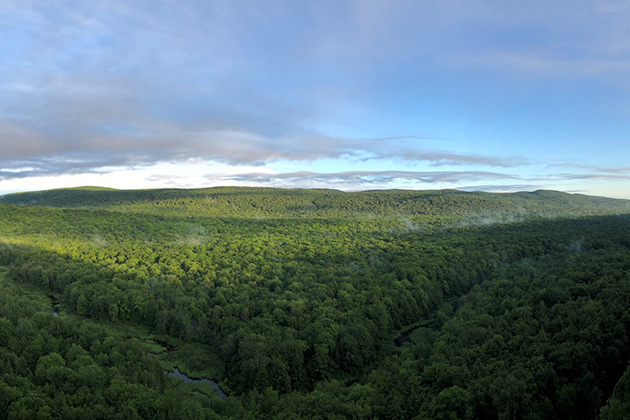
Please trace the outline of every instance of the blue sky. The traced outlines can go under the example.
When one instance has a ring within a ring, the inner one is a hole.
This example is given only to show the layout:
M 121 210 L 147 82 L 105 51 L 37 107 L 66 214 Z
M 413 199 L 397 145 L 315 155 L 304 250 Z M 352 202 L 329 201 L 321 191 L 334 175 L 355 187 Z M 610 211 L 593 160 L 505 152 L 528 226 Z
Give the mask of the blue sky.
M 118 188 L 199 187 L 218 185 L 243 185 L 293 187 L 323 187 L 351 190 L 383 188 L 450 188 L 504 192 L 542 188 L 630 199 L 630 2 L 613 0 L 523 1 L 488 0 L 288 1 L 52 1 L 0 1 L 0 193 L 84 185 L 100 185 Z

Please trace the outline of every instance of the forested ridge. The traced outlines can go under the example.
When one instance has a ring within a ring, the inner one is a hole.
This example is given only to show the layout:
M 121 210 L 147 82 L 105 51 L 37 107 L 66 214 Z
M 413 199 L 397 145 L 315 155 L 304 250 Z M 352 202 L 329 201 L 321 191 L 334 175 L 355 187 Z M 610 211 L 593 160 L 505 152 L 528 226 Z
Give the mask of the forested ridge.
M 243 188 L 127 191 L 85 188 L 6 195 L 0 201 L 0 286 L 0 418 L 286 418 L 557 419 L 626 418 L 629 409 L 627 368 L 630 352 L 630 202 L 547 191 L 509 194 L 469 193 L 457 191 L 370 191 L 350 194 L 332 190 L 294 190 Z M 176 366 L 192 376 L 216 379 L 229 397 L 223 400 L 211 390 L 195 388 L 163 374 Z M 58 301 L 60 316 L 54 316 L 49 296 Z
M 269 188 L 221 187 L 200 189 L 118 190 L 90 187 L 10 194 L 0 198 L 0 202 L 15 204 L 74 208 L 79 207 L 96 208 L 159 214 L 175 211 L 193 215 L 212 216 L 253 217 L 257 216 L 276 217 L 305 217 L 393 216 L 397 215 L 414 216 L 426 215 L 447 217 L 451 219 L 464 216 L 527 217 L 534 215 L 548 216 L 591 215 L 626 213 L 630 207 L 628 201 L 543 190 L 505 194 L 448 190 L 412 191 L 398 190 L 346 193 L 335 190 L 292 190 Z

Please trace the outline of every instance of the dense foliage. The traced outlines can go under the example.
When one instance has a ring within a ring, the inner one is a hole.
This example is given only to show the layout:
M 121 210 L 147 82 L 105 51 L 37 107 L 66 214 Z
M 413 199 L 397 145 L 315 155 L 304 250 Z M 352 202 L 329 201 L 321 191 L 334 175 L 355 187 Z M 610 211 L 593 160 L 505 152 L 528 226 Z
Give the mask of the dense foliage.
M 169 385 L 167 379 L 155 358 L 150 357 L 138 343 L 123 337 L 97 324 L 72 318 L 62 319 L 51 315 L 49 300 L 3 279 L 5 270 L 0 270 L 0 418 L 32 420 L 53 418 L 66 419 L 175 419 L 205 418 L 212 411 L 204 407 L 204 400 L 188 398 L 188 394 Z
M 627 214 L 630 210 L 629 201 L 542 190 L 509 194 L 497 194 L 451 190 L 412 191 L 398 190 L 346 193 L 335 190 L 292 190 L 265 188 L 226 187 L 184 190 L 178 189 L 152 190 L 117 190 L 89 187 L 11 194 L 0 198 L 0 203 L 71 208 L 94 208 L 160 214 L 184 213 L 188 215 L 222 217 L 278 217 L 283 218 L 310 217 L 336 218 L 385 216 L 389 218 L 401 216 L 425 222 L 437 222 L 442 216 L 450 221 L 461 220 L 480 223 L 519 218 L 528 218 L 533 215 L 569 217 L 574 216 L 613 214 Z M 432 216 L 427 219 L 419 216 Z
M 1 374 L 6 397 L 0 403 L 0 418 L 71 418 L 102 409 L 104 419 L 123 412 L 146 418 L 204 417 L 247 418 L 359 418 L 578 419 L 595 417 L 602 406 L 611 420 L 626 407 L 623 391 L 612 392 L 627 366 L 630 336 L 630 220 L 630 202 L 543 191 L 505 195 L 451 191 L 418 192 L 402 191 L 343 193 L 333 190 L 220 189 L 131 191 L 80 189 L 18 194 L 4 197 L 0 206 L 0 265 L 6 266 L 3 300 L 26 299 L 18 293 L 25 286 L 58 297 L 67 317 L 59 319 L 32 302 L 21 303 L 18 311 L 4 301 L 0 321 Z M 231 398 L 195 394 L 166 379 L 157 361 L 138 341 L 121 339 L 109 326 L 124 325 L 144 326 L 152 334 L 207 346 L 208 354 L 191 355 L 182 363 L 199 372 L 210 357 L 215 359 L 213 374 Z M 99 368 L 101 384 L 82 383 L 83 365 L 76 364 L 72 347 L 80 347 L 92 372 Z M 129 388 L 125 401 L 108 397 L 112 385 Z M 63 371 L 56 376 L 37 375 L 39 363 Z M 18 411 L 27 406 L 38 407 L 36 411 Z

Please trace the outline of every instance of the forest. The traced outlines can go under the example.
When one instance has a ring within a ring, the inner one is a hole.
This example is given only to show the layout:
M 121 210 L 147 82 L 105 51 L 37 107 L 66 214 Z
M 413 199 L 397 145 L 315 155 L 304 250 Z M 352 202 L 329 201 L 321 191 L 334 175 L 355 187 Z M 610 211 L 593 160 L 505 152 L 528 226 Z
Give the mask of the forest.
M 500 194 L 454 191 L 371 191 L 348 193 L 332 190 L 294 190 L 226 187 L 190 190 L 116 190 L 86 187 L 0 196 L 0 419 L 490 419 L 630 419 L 630 201 L 546 191 Z

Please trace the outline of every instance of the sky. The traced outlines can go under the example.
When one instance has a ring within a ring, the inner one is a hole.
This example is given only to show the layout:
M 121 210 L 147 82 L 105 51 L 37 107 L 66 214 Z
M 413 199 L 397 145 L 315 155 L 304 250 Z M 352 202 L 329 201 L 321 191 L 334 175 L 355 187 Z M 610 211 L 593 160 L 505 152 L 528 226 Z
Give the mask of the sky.
M 348 191 L 397 188 L 505 192 L 544 189 L 630 199 L 630 2 L 623 0 L 439 0 L 248 0 L 157 0 L 57 1 L 0 0 L 0 193 L 91 185 L 125 189 L 148 188 L 188 188 L 227 185 L 299 188 L 332 188 Z

